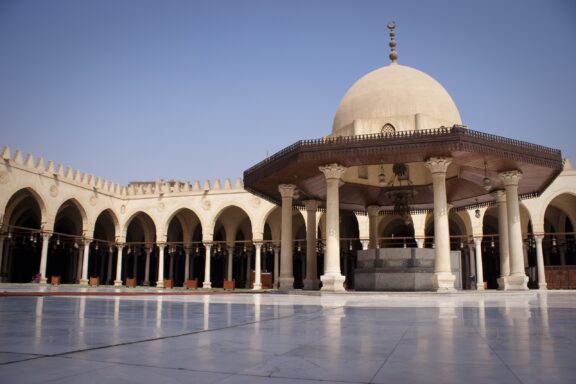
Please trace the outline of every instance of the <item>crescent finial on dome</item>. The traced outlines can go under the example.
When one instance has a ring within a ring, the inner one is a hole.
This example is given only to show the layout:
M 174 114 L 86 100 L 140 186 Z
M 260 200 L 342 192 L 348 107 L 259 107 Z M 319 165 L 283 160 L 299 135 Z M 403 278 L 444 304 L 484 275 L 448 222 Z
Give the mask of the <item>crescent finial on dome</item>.
M 396 49 L 395 34 L 396 23 L 397 22 L 393 21 L 387 24 L 387 27 L 390 31 L 389 36 L 390 34 L 390 39 L 389 46 L 391 49 L 391 53 L 390 51 L 389 57 L 392 63 L 396 63 L 398 56 Z

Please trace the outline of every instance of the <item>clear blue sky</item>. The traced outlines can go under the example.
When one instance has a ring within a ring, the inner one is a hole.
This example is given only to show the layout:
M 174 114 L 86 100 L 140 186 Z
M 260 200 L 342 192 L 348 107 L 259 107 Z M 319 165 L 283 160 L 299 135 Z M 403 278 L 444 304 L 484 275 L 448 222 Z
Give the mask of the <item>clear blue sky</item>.
M 399 63 L 421 69 L 442 83 L 457 104 L 463 120 L 470 128 L 561 149 L 564 155 L 576 159 L 576 0 L 510 1 L 389 1 L 287 0 L 283 1 L 67 0 L 34 1 L 22 0 L 0 0 L 0 143 L 124 184 L 131 180 L 235 178 L 254 163 L 300 139 L 320 137 L 330 133 L 334 112 L 347 89 L 364 74 L 388 63 L 386 22 L 396 20 Z

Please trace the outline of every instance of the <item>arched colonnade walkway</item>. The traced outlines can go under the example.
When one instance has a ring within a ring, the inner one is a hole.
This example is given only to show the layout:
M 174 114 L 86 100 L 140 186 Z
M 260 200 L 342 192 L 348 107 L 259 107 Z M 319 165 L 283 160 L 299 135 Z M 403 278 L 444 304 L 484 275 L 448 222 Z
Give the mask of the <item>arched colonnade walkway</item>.
M 280 237 L 281 227 L 281 208 L 272 206 L 263 214 L 256 215 L 248 209 L 233 203 L 224 204 L 212 217 L 204 218 L 192 207 L 181 207 L 166 215 L 155 215 L 152 210 L 136 210 L 121 221 L 119 212 L 113 208 L 102 209 L 95 217 L 89 217 L 87 209 L 74 198 L 65 199 L 50 213 L 41 194 L 32 188 L 23 188 L 13 193 L 5 206 L 0 237 L 1 275 L 3 282 L 57 282 L 65 284 L 95 284 L 171 286 L 228 287 L 260 289 L 276 287 L 281 273 Z M 543 263 L 546 267 L 576 265 L 576 194 L 562 192 L 523 201 L 521 205 L 521 219 L 524 244 L 524 264 L 531 288 L 546 287 L 538 268 L 538 247 L 541 247 Z M 449 215 L 451 249 L 462 251 L 462 287 L 467 289 L 497 288 L 502 264 L 497 206 L 479 206 L 467 210 L 451 211 Z M 315 237 L 307 239 L 306 206 L 293 210 L 291 272 L 295 288 L 318 289 L 324 266 L 325 215 L 321 212 L 315 218 Z M 398 215 L 380 214 L 377 219 L 378 247 L 433 247 L 434 232 L 432 214 L 424 212 L 413 214 L 413 222 L 407 225 Z M 368 247 L 368 216 L 363 213 L 341 212 L 340 227 L 341 244 L 340 264 L 347 289 L 353 289 L 357 250 Z M 311 239 L 313 243 L 309 251 L 307 244 Z

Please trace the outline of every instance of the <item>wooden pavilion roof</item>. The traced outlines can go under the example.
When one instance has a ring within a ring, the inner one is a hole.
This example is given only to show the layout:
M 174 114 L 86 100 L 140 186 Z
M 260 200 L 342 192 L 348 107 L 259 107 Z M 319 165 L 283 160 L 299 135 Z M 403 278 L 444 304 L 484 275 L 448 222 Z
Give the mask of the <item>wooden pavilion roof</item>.
M 281 201 L 278 184 L 295 184 L 298 189 L 296 204 L 307 199 L 325 201 L 326 187 L 324 175 L 317 167 L 333 163 L 337 163 L 347 167 L 367 165 L 426 162 L 430 157 L 448 156 L 453 159 L 452 163 L 458 167 L 458 174 L 448 178 L 446 182 L 448 200 L 455 208 L 493 201 L 492 191 L 504 188 L 497 173 L 510 170 L 520 170 L 523 174 L 519 187 L 519 195 L 524 196 L 538 195 L 551 183 L 562 170 L 563 164 L 560 150 L 550 148 L 517 140 L 470 130 L 464 126 L 454 126 L 434 129 L 344 137 L 325 138 L 299 141 L 267 158 L 244 172 L 244 185 L 247 190 L 277 204 Z M 343 210 L 364 211 L 366 206 L 373 204 L 380 205 L 384 210 L 392 204 L 386 192 L 390 188 L 354 183 L 344 183 L 340 189 L 340 205 Z M 413 199 L 411 206 L 416 209 L 430 209 L 433 201 L 432 185 L 413 186 L 417 192 Z M 486 175 L 490 180 L 491 189 L 487 191 L 482 184 Z

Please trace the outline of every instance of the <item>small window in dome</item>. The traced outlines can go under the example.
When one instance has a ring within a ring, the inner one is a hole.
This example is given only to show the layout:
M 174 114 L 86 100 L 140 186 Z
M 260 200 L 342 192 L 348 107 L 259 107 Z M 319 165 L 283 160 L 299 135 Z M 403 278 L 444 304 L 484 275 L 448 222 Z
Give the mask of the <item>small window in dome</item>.
M 381 133 L 385 134 L 386 135 L 390 134 L 394 134 L 396 130 L 395 129 L 393 125 L 389 123 L 386 123 L 382 128 Z

